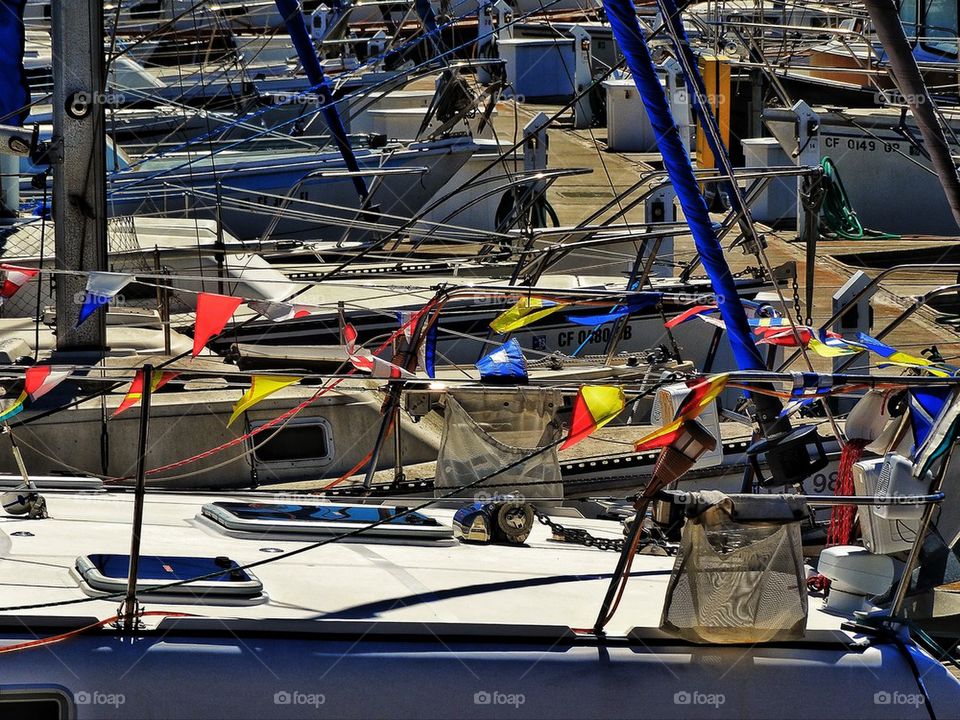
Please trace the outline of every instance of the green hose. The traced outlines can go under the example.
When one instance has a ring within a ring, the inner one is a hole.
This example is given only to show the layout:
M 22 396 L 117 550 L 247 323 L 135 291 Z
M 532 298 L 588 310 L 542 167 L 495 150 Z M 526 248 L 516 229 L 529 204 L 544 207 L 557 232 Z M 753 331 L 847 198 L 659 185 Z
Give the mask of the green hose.
M 822 181 L 824 196 L 820 211 L 821 233 L 825 238 L 854 240 L 867 239 L 899 239 L 900 235 L 892 234 L 864 228 L 852 207 L 835 164 L 830 158 L 825 156 L 821 162 L 823 173 Z

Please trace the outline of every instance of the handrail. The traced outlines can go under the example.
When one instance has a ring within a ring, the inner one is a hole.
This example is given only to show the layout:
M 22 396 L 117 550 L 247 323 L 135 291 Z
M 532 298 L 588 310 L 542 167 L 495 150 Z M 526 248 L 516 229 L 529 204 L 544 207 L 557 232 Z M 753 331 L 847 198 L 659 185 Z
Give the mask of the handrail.
M 933 267 L 927 264 L 915 264 L 911 263 L 899 265 L 883 270 L 849 300 L 845 306 L 834 312 L 829 319 L 819 326 L 819 330 L 825 330 L 836 322 L 854 307 L 859 300 L 879 285 L 882 280 L 892 274 L 904 271 L 951 272 L 960 273 L 960 264 L 946 264 Z M 882 339 L 905 320 L 910 315 L 917 311 L 930 299 L 944 292 L 960 290 L 960 285 L 950 285 L 941 287 L 927 293 L 920 297 L 896 319 L 876 336 L 877 339 Z M 777 370 L 782 371 L 793 363 L 801 353 L 796 349 L 787 359 L 780 363 Z M 842 365 L 840 369 L 849 365 L 849 360 Z

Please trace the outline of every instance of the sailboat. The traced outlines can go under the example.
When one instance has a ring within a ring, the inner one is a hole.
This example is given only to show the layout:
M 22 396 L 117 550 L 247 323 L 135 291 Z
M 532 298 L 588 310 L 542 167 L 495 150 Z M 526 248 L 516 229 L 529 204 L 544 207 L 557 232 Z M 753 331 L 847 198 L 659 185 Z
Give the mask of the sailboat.
M 908 631 L 900 612 L 934 507 L 943 500 L 943 458 L 937 441 L 910 462 L 922 479 L 928 465 L 935 473 L 929 485 L 909 470 L 883 493 L 826 498 L 826 503 L 858 506 L 877 523 L 891 512 L 921 510 L 920 524 L 905 561 L 854 546 L 830 547 L 821 554 L 818 570 L 832 585 L 826 601 L 809 593 L 799 527 L 814 500 L 799 494 L 665 495 L 659 491 L 682 474 L 716 440 L 681 415 L 678 435 L 661 449 L 655 477 L 636 498 L 588 515 L 525 499 L 522 486 L 490 497 L 499 479 L 519 484 L 516 468 L 552 462 L 560 439 L 518 452 L 515 460 L 490 466 L 461 464 L 450 488 L 422 501 L 329 503 L 314 496 L 147 491 L 148 446 L 162 440 L 154 424 L 150 384 L 142 396 L 133 491 L 116 491 L 94 481 L 81 488 L 24 482 L 3 497 L 0 622 L 0 709 L 4 717 L 371 717 L 612 716 L 632 707 L 657 717 L 784 717 L 821 712 L 828 697 L 832 717 L 947 717 L 956 710 L 960 684 Z M 741 370 L 723 377 L 750 386 L 767 440 L 790 429 L 763 392 L 792 378 L 769 373 L 761 362 L 705 210 L 629 1 L 608 0 L 604 5 L 658 131 L 661 148 L 714 283 L 733 290 L 720 306 Z M 57 245 L 107 218 L 102 166 L 89 187 L 61 166 L 57 189 L 94 194 L 87 217 L 75 203 L 58 225 Z M 74 51 L 88 63 L 102 46 L 96 22 L 103 4 L 88 2 L 54 7 L 53 29 L 76 32 Z M 679 545 L 649 529 L 645 513 L 654 498 L 676 506 L 685 520 Z M 103 314 L 92 326 L 58 323 L 60 352 L 103 346 Z M 799 455 L 781 439 L 766 446 L 777 481 L 799 472 Z M 91 141 L 94 122 L 60 125 L 68 160 L 80 140 Z M 958 404 L 947 402 L 928 432 L 952 442 Z M 102 269 L 101 247 L 73 245 L 82 269 Z M 952 380 L 891 377 L 877 381 L 949 388 Z M 890 595 L 889 612 L 873 602 Z M 99 162 L 104 152 L 82 154 Z

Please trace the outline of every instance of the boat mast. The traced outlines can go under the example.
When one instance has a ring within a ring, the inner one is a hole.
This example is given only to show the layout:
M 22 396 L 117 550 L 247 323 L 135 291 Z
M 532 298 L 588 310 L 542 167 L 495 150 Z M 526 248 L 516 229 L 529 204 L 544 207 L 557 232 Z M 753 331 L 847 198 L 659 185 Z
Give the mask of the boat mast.
M 81 271 L 105 270 L 107 261 L 107 231 L 105 145 L 105 82 L 103 4 L 101 0 L 71 0 L 52 3 L 53 111 L 53 215 L 55 223 L 56 266 L 58 270 Z M 104 312 L 97 312 L 77 329 L 76 325 L 86 286 L 86 276 L 61 274 L 56 277 L 56 346 L 58 352 L 90 350 L 102 351 L 106 344 Z

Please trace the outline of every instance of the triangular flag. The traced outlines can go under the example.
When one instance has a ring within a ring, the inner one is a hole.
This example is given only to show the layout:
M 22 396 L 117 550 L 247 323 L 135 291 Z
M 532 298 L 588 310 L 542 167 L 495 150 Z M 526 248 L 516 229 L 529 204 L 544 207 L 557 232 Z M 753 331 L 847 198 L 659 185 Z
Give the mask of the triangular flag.
M 31 401 L 36 401 L 52 390 L 69 377 L 75 368 L 71 367 L 56 369 L 49 365 L 36 365 L 26 369 L 24 391 Z
M 699 416 L 706 406 L 717 398 L 724 389 L 730 375 L 725 373 L 711 378 L 705 378 L 699 381 L 689 381 L 690 391 L 680 404 L 672 422 L 649 433 L 635 442 L 634 452 L 641 452 L 669 444 L 677 436 L 685 421 L 694 419 Z
M 296 383 L 301 379 L 299 377 L 281 376 L 256 375 L 251 378 L 251 385 L 244 395 L 235 405 L 231 416 L 227 424 L 228 427 L 244 412 L 275 392 L 283 388 Z
M 408 344 L 412 343 L 416 321 L 419 317 L 420 313 L 411 311 L 397 311 L 397 315 L 402 333 Z
M 501 314 L 490 323 L 490 328 L 501 335 L 530 324 L 563 308 L 565 304 L 552 302 L 536 297 L 525 296 L 520 298 L 514 306 Z
M 435 319 L 430 325 L 427 331 L 422 349 L 423 353 L 423 358 L 422 365 L 427 376 L 433 379 L 436 377 L 435 370 L 437 341 L 438 337 L 439 320 Z
M 19 289 L 39 273 L 37 269 L 26 268 L 7 264 L 0 264 L 0 268 L 5 274 L 2 286 L 0 286 L 0 306 L 6 300 L 14 296 Z
M 241 303 L 241 298 L 209 293 L 199 293 L 197 300 L 197 305 L 192 356 L 196 357 L 211 338 L 219 334 L 223 329 Z
M 475 365 L 480 372 L 481 379 L 487 379 L 492 378 L 526 380 L 528 376 L 526 359 L 517 340 L 514 337 L 478 360 Z
M 27 393 L 22 393 L 13 404 L 9 406 L 0 413 L 0 422 L 8 420 L 21 412 L 24 408 L 24 402 L 27 397 Z
M 671 329 L 695 317 L 725 329 L 724 323 L 718 318 L 711 317 L 711 315 L 719 313 L 719 308 L 716 303 L 693 306 L 665 323 L 666 328 Z M 764 312 L 770 306 L 741 298 L 741 304 L 748 310 L 754 313 Z M 747 321 L 753 326 L 776 325 L 779 318 L 752 318 Z
M 100 307 L 108 303 L 130 282 L 134 279 L 132 275 L 110 272 L 90 272 L 87 278 L 86 293 L 76 324 L 77 328 L 86 320 Z
M 908 367 L 922 367 L 932 374 L 938 377 L 948 377 L 956 373 L 958 367 L 943 363 L 936 363 L 925 358 L 915 356 L 899 351 L 875 338 L 861 332 L 858 336 L 858 343 L 871 352 L 887 359 L 891 364 Z
M 671 329 L 689 320 L 694 317 L 711 313 L 715 313 L 719 312 L 719 308 L 715 305 L 698 305 L 690 308 L 666 322 L 664 327 Z
M 357 370 L 370 373 L 372 377 L 376 378 L 395 379 L 411 379 L 416 376 L 403 368 L 395 364 L 375 356 L 363 356 L 352 354 L 349 357 L 350 361 Z
M 343 336 L 348 355 L 354 354 L 356 347 L 356 342 L 358 337 L 358 333 L 353 325 L 345 322 L 343 330 Z
M 926 440 L 940 415 L 952 397 L 953 390 L 948 387 L 931 387 L 927 388 L 920 387 L 907 390 L 909 403 L 908 407 L 909 417 L 914 437 L 914 447 L 919 448 Z
M 115 417 L 141 401 L 143 389 L 143 382 L 144 370 L 138 370 L 123 400 L 111 417 Z M 154 392 L 176 377 L 180 373 L 156 370 L 151 373 L 151 391 Z
M 297 319 L 310 315 L 312 309 L 310 306 L 266 301 L 250 301 L 246 304 L 261 316 L 275 322 L 280 322 L 291 319 Z
M 578 443 L 616 418 L 622 411 L 625 406 L 625 396 L 622 388 L 615 386 L 584 385 L 580 387 L 573 407 L 572 420 L 569 435 L 559 449 L 564 450 Z
M 676 420 L 665 426 L 647 435 L 635 442 L 634 449 L 635 452 L 646 452 L 655 449 L 661 448 L 669 445 L 682 434 L 685 420 Z
M 629 296 L 626 300 L 606 313 L 600 314 L 568 314 L 565 319 L 569 322 L 580 325 L 593 326 L 604 324 L 654 306 L 662 300 L 662 293 L 656 292 L 646 292 Z
M 708 404 L 717 398 L 724 389 L 729 377 L 728 373 L 724 373 L 711 378 L 705 378 L 699 382 L 693 381 L 688 381 L 690 392 L 679 405 L 675 419 L 695 419 Z

